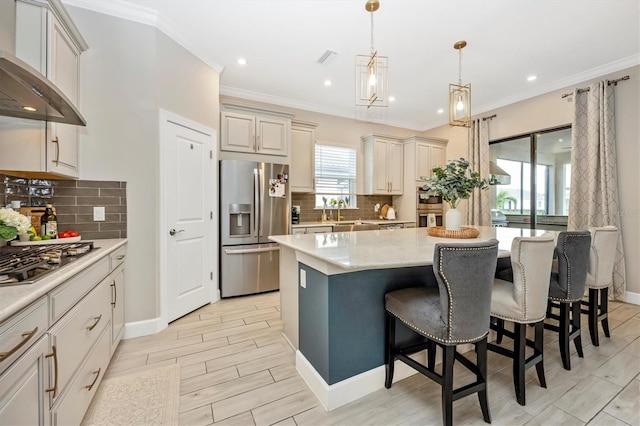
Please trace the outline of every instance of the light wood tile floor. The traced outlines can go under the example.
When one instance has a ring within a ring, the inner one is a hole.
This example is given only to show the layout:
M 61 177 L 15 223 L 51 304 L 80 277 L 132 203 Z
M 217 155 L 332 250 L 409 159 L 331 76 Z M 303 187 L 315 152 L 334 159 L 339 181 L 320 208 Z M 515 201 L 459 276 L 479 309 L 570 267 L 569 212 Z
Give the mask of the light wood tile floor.
M 184 425 L 390 425 L 441 425 L 441 408 L 440 387 L 425 377 L 417 374 L 396 383 L 388 390 L 379 390 L 353 403 L 330 412 L 325 411 L 296 371 L 293 351 L 281 335 L 282 324 L 279 318 L 279 292 L 229 299 L 201 308 L 174 322 L 165 330 L 155 335 L 121 341 L 106 374 L 113 377 L 163 365 L 178 363 L 181 369 L 180 423 Z M 533 368 L 527 371 L 527 406 L 518 405 L 514 396 L 511 371 L 511 360 L 489 352 L 489 403 L 494 425 L 640 425 L 640 306 L 611 302 L 609 315 L 612 337 L 608 339 L 601 335 L 600 347 L 592 347 L 587 329 L 583 328 L 584 358 L 578 358 L 572 345 L 572 371 L 562 369 L 555 333 L 545 331 L 545 367 L 548 389 L 540 388 Z M 454 402 L 454 424 L 484 424 L 476 395 Z M 465 369 L 456 365 L 456 387 L 470 377 Z

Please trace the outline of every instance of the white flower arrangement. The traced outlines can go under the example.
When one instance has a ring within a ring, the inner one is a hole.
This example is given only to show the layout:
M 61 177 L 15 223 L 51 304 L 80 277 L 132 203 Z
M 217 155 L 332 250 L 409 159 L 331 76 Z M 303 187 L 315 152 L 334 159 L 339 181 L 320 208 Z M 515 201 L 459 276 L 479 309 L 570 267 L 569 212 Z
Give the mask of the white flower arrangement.
M 14 238 L 19 234 L 27 233 L 31 228 L 31 222 L 27 217 L 9 208 L 0 208 L 0 239 L 6 240 L 10 240 Z

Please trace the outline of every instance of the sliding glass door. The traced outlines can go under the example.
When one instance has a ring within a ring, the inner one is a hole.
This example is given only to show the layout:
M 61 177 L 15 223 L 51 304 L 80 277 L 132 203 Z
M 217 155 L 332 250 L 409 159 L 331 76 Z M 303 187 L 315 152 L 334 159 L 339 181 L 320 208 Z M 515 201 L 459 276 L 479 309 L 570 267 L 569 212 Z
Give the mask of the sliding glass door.
M 505 226 L 519 228 L 558 230 L 566 229 L 571 176 L 570 153 L 571 127 L 563 127 L 490 142 L 490 159 L 509 175 L 508 179 L 500 179 L 504 183 L 491 186 L 492 220 L 494 226 Z

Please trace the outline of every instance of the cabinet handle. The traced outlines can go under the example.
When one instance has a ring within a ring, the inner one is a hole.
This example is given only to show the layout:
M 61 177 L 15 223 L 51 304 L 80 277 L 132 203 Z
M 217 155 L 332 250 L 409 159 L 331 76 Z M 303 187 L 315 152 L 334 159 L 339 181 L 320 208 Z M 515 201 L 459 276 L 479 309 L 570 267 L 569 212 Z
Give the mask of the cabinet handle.
M 257 145 L 257 136 L 255 135 L 253 135 L 253 150 L 256 151 Z
M 23 332 L 21 335 L 24 339 L 14 347 L 8 352 L 0 352 L 0 362 L 1 362 L 8 358 L 16 352 L 22 347 L 35 335 L 38 330 L 38 327 L 35 327 L 32 331 L 28 332 Z
M 260 136 L 258 136 L 260 135 L 256 136 L 256 140 L 257 150 L 261 149 L 260 148 Z
M 52 398 L 56 398 L 58 385 L 58 363 L 56 345 L 52 346 L 52 353 L 45 356 L 47 358 L 53 357 L 54 365 L 54 386 L 45 390 L 47 392 L 53 392 Z
M 56 157 L 53 161 L 57 166 L 59 162 L 59 155 L 60 151 L 59 144 L 59 140 L 57 136 L 52 140 L 52 143 L 56 144 Z
M 97 325 L 101 319 L 102 315 L 103 314 L 98 315 L 100 316 L 94 317 L 95 322 L 91 326 L 87 326 L 86 329 L 89 331 L 93 330 Z
M 98 370 L 93 372 L 95 375 L 93 382 L 89 385 L 85 386 L 85 387 L 88 391 L 92 391 L 91 390 L 97 381 L 99 377 L 101 370 L 101 366 Z
M 124 259 L 126 255 L 118 255 L 120 256 L 116 256 L 116 260 L 120 261 L 120 260 Z
M 115 280 L 113 280 L 111 286 L 113 289 L 114 298 L 113 296 L 113 302 L 111 302 L 112 307 L 114 307 L 115 309 L 117 298 L 117 289 L 116 285 Z

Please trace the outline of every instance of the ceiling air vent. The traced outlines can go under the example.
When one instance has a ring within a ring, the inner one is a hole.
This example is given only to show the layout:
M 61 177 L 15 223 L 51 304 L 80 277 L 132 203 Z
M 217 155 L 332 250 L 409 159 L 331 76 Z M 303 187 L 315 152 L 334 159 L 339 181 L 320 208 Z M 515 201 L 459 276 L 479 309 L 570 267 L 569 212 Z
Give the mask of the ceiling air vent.
M 337 54 L 337 52 L 329 50 L 326 50 L 319 58 L 316 62 L 322 65 L 327 65 L 334 59 Z

